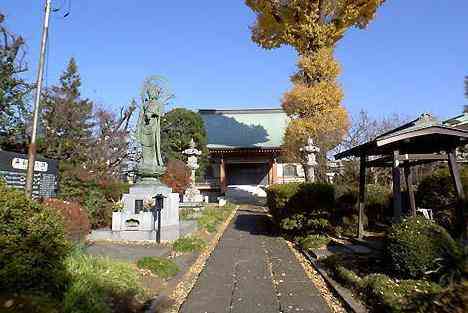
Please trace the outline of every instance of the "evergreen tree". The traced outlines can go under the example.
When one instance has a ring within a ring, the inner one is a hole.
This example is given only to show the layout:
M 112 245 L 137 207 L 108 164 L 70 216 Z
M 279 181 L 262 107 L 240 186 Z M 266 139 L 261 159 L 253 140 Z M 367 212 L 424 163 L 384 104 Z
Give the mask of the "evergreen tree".
M 203 120 L 198 113 L 182 108 L 177 108 L 168 112 L 164 117 L 161 128 L 162 130 L 161 136 L 162 142 L 161 151 L 166 162 L 169 160 L 186 160 L 186 156 L 181 153 L 188 148 L 192 137 L 199 150 L 202 151 L 202 155 L 199 160 L 200 168 L 197 172 L 198 176 L 202 174 L 206 166 L 208 154 L 207 146 L 207 136 Z
M 61 160 L 69 160 L 73 162 L 82 162 L 86 160 L 89 149 L 93 141 L 92 134 L 94 125 L 93 116 L 93 104 L 90 100 L 82 98 L 80 93 L 81 81 L 76 62 L 71 58 L 66 70 L 62 73 L 58 85 L 51 88 L 45 92 L 42 105 L 43 136 L 41 139 L 40 149 L 43 154 L 48 157 Z
M 31 88 L 19 75 L 27 70 L 27 65 L 23 62 L 25 55 L 24 48 L 24 41 L 22 37 L 11 33 L 4 25 L 5 16 L 0 11 L 0 111 L 0 149 L 16 150 L 21 151 L 25 150 L 27 138 L 26 133 L 26 121 L 29 114 L 27 102 L 27 96 L 29 95 Z

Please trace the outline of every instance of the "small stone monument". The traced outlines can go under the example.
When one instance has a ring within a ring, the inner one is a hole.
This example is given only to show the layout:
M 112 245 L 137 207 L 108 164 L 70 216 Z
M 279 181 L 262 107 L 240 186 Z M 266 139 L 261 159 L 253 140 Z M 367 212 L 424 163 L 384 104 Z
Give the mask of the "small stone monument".
M 306 169 L 308 180 L 311 182 L 315 182 L 315 168 L 318 164 L 316 160 L 316 154 L 320 152 L 320 148 L 318 146 L 314 145 L 314 140 L 310 137 L 309 136 L 307 143 L 304 147 L 300 148 L 300 151 L 304 154 L 306 161 Z
M 142 158 L 137 168 L 138 182 L 131 187 L 128 194 L 124 194 L 122 199 L 123 209 L 119 212 L 114 212 L 112 222 L 112 232 L 114 239 L 131 240 L 156 240 L 156 223 L 152 210 L 155 204 L 154 197 L 161 194 L 164 198 L 161 214 L 161 241 L 176 240 L 179 236 L 179 195 L 172 192 L 171 188 L 163 184 L 159 179 L 165 171 L 160 149 L 161 145 L 160 128 L 164 105 L 174 96 L 162 84 L 162 80 L 156 77 L 152 77 L 145 80 L 141 95 L 142 104 L 136 131 L 136 139 L 141 144 Z
M 196 149 L 196 145 L 192 137 L 189 149 L 184 150 L 183 153 L 188 156 L 187 165 L 191 171 L 191 177 L 190 184 L 186 190 L 183 197 L 183 203 L 200 203 L 204 201 L 203 197 L 200 192 L 196 187 L 195 182 L 195 175 L 196 171 L 199 167 L 198 162 L 198 158 L 202 153 L 200 150 Z

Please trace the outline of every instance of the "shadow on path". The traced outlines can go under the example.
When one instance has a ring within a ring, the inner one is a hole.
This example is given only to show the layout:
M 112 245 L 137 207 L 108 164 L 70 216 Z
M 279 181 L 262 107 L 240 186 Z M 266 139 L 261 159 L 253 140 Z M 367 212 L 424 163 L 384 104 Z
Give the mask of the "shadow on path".
M 234 223 L 234 228 L 240 231 L 247 232 L 253 235 L 259 235 L 273 237 L 278 237 L 278 235 L 273 229 L 273 225 L 270 219 L 265 213 L 261 213 L 257 211 L 250 210 L 246 211 L 242 210 L 238 213 Z

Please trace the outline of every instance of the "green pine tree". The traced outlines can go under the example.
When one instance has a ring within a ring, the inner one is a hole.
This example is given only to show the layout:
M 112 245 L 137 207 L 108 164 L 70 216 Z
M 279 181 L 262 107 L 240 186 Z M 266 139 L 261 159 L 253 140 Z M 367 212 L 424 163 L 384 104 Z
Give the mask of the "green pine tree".
M 21 151 L 25 150 L 27 138 L 26 133 L 26 122 L 29 116 L 28 103 L 28 96 L 31 90 L 31 86 L 19 75 L 27 70 L 26 64 L 22 62 L 25 53 L 23 49 L 25 43 L 22 37 L 11 33 L 3 24 L 5 19 L 4 15 L 0 12 L 0 149 L 13 150 L 17 150 Z
M 42 108 L 43 134 L 40 147 L 43 154 L 48 157 L 60 160 L 68 160 L 74 162 L 84 162 L 87 158 L 87 153 L 93 141 L 93 129 L 94 125 L 93 112 L 93 105 L 92 101 L 82 98 L 80 93 L 81 81 L 77 65 L 74 58 L 71 58 L 66 70 L 62 73 L 58 85 L 51 88 L 45 92 L 43 99 Z

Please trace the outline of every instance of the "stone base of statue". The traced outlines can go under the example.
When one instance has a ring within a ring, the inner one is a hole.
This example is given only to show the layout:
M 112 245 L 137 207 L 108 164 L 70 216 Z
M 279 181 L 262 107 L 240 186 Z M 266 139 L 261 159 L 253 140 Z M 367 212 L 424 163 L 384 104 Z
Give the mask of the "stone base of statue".
M 147 206 L 154 201 L 153 197 L 160 194 L 164 196 L 163 207 L 161 211 L 161 241 L 172 241 L 178 239 L 180 235 L 179 218 L 179 194 L 172 193 L 172 189 L 165 185 L 155 178 L 143 178 L 141 181 L 131 187 L 128 194 L 124 194 L 122 200 L 124 209 L 120 212 L 114 212 L 112 219 L 112 233 L 113 239 L 118 240 L 138 241 L 141 240 L 156 240 L 157 222 Z
M 185 191 L 183 197 L 183 202 L 186 203 L 201 203 L 204 201 L 204 197 L 202 196 L 200 192 L 194 185 L 190 185 Z

